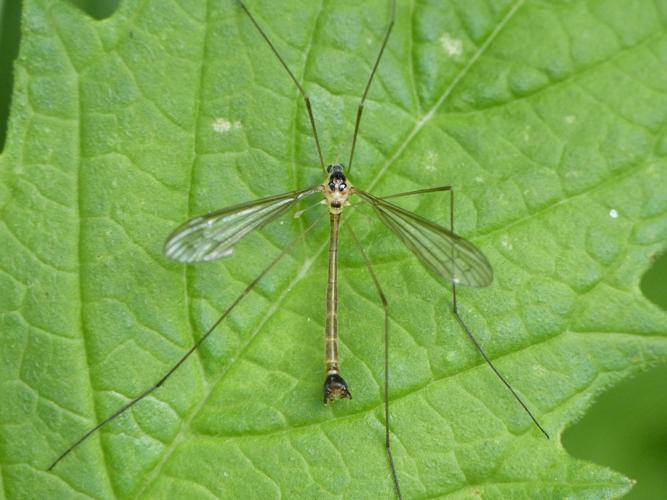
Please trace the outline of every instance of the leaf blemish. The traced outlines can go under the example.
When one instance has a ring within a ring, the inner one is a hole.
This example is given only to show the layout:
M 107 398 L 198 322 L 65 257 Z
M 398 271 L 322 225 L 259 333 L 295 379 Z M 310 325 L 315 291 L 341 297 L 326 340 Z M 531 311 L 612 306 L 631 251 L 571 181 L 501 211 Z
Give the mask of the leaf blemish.
M 237 129 L 241 128 L 240 122 L 236 121 L 237 122 L 232 122 L 224 118 L 220 117 L 215 119 L 212 125 L 213 130 L 218 133 L 223 134 L 233 129 Z
M 618 214 L 617 210 L 612 208 L 609 212 L 609 216 L 613 219 L 614 219 L 618 218 Z
M 431 171 L 435 170 L 435 166 L 439 158 L 438 154 L 432 150 L 430 150 L 426 153 L 425 164 L 425 168 L 427 171 Z
M 522 137 L 523 137 L 524 142 L 529 142 L 531 138 L 531 133 L 532 127 L 528 125 L 524 129 Z
M 501 243 L 503 247 L 509 250 L 512 250 L 513 246 L 509 236 L 508 235 L 504 235 L 501 239 Z
M 441 44 L 446 54 L 450 57 L 457 57 L 461 55 L 463 51 L 463 41 L 459 39 L 454 38 L 448 33 L 444 33 L 440 38 Z

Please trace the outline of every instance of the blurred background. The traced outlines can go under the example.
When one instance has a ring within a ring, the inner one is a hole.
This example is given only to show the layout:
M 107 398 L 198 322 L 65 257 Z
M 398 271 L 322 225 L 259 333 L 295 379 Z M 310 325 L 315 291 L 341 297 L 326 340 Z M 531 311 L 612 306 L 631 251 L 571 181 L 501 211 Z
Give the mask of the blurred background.
M 636 485 L 626 498 L 633 500 L 667 498 L 667 364 L 642 373 L 604 393 L 581 420 L 564 432 L 563 443 L 568 452 L 576 457 L 610 467 L 637 481 Z M 12 64 L 17 53 L 20 40 L 20 22 L 21 0 L 0 0 L 0 153 L 4 148 L 12 87 Z M 667 253 L 658 258 L 642 278 L 641 289 L 647 298 L 667 311 Z M 77 6 L 96 19 L 102 19 L 111 15 L 122 0 L 65 0 Z
M 661 365 L 623 382 L 601 395 L 581 420 L 565 431 L 562 443 L 569 453 L 579 458 L 606 465 L 638 482 L 625 498 L 637 500 L 667 498 L 667 365 Z M 642 293 L 650 300 L 667 311 L 667 254 L 662 254 L 644 275 L 641 282 Z

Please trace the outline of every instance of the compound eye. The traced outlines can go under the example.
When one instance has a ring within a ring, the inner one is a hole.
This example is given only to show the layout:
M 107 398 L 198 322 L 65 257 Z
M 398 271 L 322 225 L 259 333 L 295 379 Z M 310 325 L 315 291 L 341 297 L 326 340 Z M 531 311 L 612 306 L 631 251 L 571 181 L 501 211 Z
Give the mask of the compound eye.
M 331 181 L 328 185 L 329 187 L 332 191 L 335 190 L 335 184 L 332 182 Z
M 345 190 L 346 189 L 346 185 L 345 183 L 341 183 L 339 186 L 339 189 L 341 192 Z

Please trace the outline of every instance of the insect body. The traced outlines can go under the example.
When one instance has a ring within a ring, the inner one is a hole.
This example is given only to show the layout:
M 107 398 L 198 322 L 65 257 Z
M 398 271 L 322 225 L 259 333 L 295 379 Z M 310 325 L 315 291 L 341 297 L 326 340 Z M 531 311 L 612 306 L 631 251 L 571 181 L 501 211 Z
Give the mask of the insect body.
M 347 384 L 340 374 L 338 355 L 337 320 L 337 258 L 338 236 L 341 214 L 349 195 L 354 192 L 352 186 L 348 183 L 343 171 L 343 166 L 339 164 L 327 166 L 327 171 L 330 175 L 321 186 L 329 209 L 330 220 L 329 262 L 326 305 L 327 309 L 325 327 L 325 345 L 326 377 L 323 390 L 324 396 L 324 403 L 338 399 L 351 398 Z

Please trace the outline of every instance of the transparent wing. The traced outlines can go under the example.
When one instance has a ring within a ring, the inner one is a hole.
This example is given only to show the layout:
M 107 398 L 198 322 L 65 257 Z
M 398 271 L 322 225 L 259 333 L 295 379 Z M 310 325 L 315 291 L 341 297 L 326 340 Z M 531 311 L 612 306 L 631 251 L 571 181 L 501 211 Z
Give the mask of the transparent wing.
M 493 281 L 493 271 L 486 257 L 471 243 L 443 227 L 409 211 L 403 209 L 394 204 L 358 190 L 355 192 L 373 207 L 384 224 L 395 233 L 408 248 L 415 254 L 425 267 L 448 282 L 474 287 L 482 287 L 487 286 Z
M 170 235 L 165 243 L 163 251 L 167 257 L 180 262 L 188 263 L 214 260 L 232 255 L 235 244 L 250 232 L 269 223 L 284 214 L 294 203 L 319 191 L 320 185 L 305 189 L 265 198 L 229 207 L 201 216 L 193 218 L 179 227 Z

